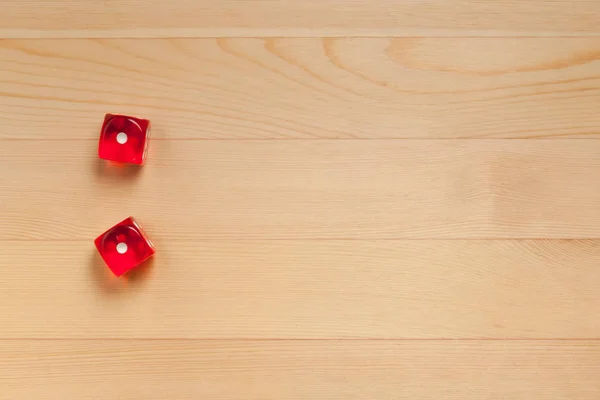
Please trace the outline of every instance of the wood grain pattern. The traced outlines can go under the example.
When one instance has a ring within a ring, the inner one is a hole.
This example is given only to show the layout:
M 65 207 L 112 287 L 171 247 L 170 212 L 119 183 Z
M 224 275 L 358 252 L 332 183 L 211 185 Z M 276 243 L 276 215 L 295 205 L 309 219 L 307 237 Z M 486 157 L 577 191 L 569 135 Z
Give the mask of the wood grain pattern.
M 96 158 L 97 140 L 52 141 L 6 140 L 0 148 L 0 197 L 4 218 L 0 231 L 0 239 L 90 239 L 132 213 L 160 240 L 222 238 L 250 239 L 347 238 L 358 239 L 445 238 L 600 238 L 600 182 L 596 179 L 600 166 L 600 140 L 475 140 L 427 141 L 419 140 L 217 141 L 155 141 L 151 145 L 148 165 L 142 168 L 118 168 Z
M 5 268 L 0 285 L 0 338 L 337 338 L 593 338 L 600 332 L 600 295 L 596 287 L 600 276 L 600 241 L 201 241 L 174 241 L 154 240 L 159 251 L 153 263 L 124 281 L 113 278 L 96 254 L 91 242 L 28 242 L 0 241 L 0 265 L 14 264 L 14 268 Z
M 0 138 L 63 139 L 77 137 L 96 137 L 104 112 L 119 112 L 146 116 L 154 122 L 154 137 L 162 139 L 201 138 L 255 139 L 326 138 L 476 138 L 597 137 L 600 132 L 600 41 L 595 38 L 548 38 L 318 39 L 248 39 L 80 40 L 2 41 L 0 47 Z
M 218 399 L 341 399 L 485 399 L 596 400 L 600 395 L 597 378 L 600 373 L 600 346 L 598 341 L 567 342 L 561 341 L 521 342 L 469 341 L 465 342 L 411 341 L 390 342 L 372 341 L 69 341 L 53 342 L 8 341 L 0 343 L 0 372 L 5 398 L 55 399 L 60 396 L 81 399 L 113 398 L 132 400 L 142 398 L 150 400 L 203 398 Z
M 600 396 L 600 212 L 600 2 L 596 0 L 301 0 L 0 0 L 0 400 L 132 399 L 251 399 L 597 400 Z M 97 159 L 97 139 L 105 112 L 131 114 L 151 119 L 153 128 L 148 164 L 141 168 L 117 166 Z M 137 217 L 157 246 L 157 256 L 122 279 L 112 277 L 91 243 L 98 234 L 130 214 Z
M 493 35 L 512 36 L 549 35 L 599 35 L 600 5 L 596 0 L 541 0 L 531 1 L 507 0 L 502 2 L 481 0 L 410 0 L 400 1 L 378 0 L 209 0 L 197 1 L 147 0 L 143 2 L 136 0 L 3 0 L 0 18 L 0 37 L 175 37 L 198 36 L 218 37 L 269 36 L 388 36 Z

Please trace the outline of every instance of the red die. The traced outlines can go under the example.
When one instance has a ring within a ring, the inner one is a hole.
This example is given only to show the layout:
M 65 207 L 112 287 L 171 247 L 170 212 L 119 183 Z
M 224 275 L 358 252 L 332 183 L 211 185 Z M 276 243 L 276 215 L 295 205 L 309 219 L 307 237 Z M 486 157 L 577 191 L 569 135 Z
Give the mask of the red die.
M 103 159 L 126 163 L 141 164 L 145 161 L 150 132 L 150 121 L 129 116 L 120 115 L 106 114 L 102 128 L 99 145 L 99 157 Z
M 155 252 L 153 244 L 146 236 L 139 224 L 131 217 L 116 225 L 95 239 L 95 245 L 106 264 L 116 276 L 120 276 L 137 266 L 152 256 Z

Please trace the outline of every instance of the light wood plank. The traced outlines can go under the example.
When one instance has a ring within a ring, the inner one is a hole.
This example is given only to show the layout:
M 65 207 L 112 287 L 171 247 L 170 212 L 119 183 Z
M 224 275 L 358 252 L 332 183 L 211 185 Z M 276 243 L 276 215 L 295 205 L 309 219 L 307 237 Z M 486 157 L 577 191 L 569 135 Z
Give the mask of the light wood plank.
M 176 37 L 199 36 L 209 37 L 252 36 L 369 36 L 512 35 L 519 36 L 542 35 L 599 35 L 600 5 L 596 0 L 547 0 L 529 1 L 511 0 L 500 2 L 481 0 L 410 0 L 400 1 L 378 0 L 205 0 L 201 1 L 173 0 L 149 0 L 142 2 L 135 0 L 3 0 L 0 18 L 0 37 Z
M 91 242 L 20 242 L 0 241 L 0 338 L 368 338 L 595 338 L 600 334 L 600 293 L 597 288 L 600 277 L 600 241 L 174 241 L 155 240 L 158 252 L 153 263 L 125 279 L 114 278 L 99 258 Z
M 429 341 L 372 342 L 368 341 L 129 341 L 0 341 L 0 380 L 5 398 L 62 399 L 66 398 L 89 399 L 108 398 L 125 400 L 182 399 L 199 398 L 222 399 L 324 399 L 443 399 L 596 400 L 600 395 L 600 346 L 598 341 L 568 342 L 561 341 L 519 342 L 469 341 L 465 342 Z
M 435 141 L 413 140 L 203 141 L 155 141 L 151 144 L 148 164 L 142 168 L 118 168 L 97 159 L 97 141 L 61 141 L 7 140 L 0 142 L 0 200 L 3 218 L 0 228 L 0 239 L 92 239 L 106 228 L 132 214 L 140 219 L 162 239 L 239 238 L 354 238 L 359 239 L 436 238 L 600 238 L 600 179 L 600 140 L 497 140 Z
M 595 38 L 486 38 L 372 39 L 277 39 L 69 40 L 2 41 L 0 48 L 0 138 L 96 138 L 104 112 L 118 112 L 149 117 L 154 123 L 154 137 L 163 139 L 184 138 L 444 138 L 597 136 L 600 132 L 600 60 L 600 41 Z

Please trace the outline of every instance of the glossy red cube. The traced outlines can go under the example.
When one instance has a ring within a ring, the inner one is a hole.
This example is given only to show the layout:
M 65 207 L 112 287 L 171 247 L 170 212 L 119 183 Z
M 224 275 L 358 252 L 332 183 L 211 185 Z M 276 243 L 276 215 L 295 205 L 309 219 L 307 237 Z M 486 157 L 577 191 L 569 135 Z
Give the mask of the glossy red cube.
M 124 163 L 131 163 L 141 165 L 145 161 L 150 134 L 150 121 L 145 119 L 122 115 L 106 114 L 101 131 L 99 146 L 99 157 L 103 159 Z
M 95 244 L 97 249 L 105 262 L 110 269 L 116 276 L 120 276 L 139 265 L 154 255 L 155 251 L 154 245 L 147 237 L 141 227 L 133 217 L 130 217 L 111 228 L 95 239 Z

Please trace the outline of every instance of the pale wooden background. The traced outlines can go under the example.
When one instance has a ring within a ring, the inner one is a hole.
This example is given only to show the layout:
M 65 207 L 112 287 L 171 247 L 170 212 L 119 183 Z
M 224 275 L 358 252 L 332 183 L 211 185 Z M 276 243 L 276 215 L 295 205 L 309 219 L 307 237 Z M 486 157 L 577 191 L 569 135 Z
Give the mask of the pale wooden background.
M 600 399 L 600 2 L 596 0 L 227 0 L 0 0 L 0 227 L 0 399 L 147 399 L 325 399 Z M 100 125 L 105 112 L 129 113 L 153 120 L 153 133 L 148 163 L 143 169 L 110 169 L 95 156 Z M 138 218 L 158 247 L 156 260 L 125 279 L 113 279 L 96 254 L 92 242 L 100 232 L 131 214 Z

